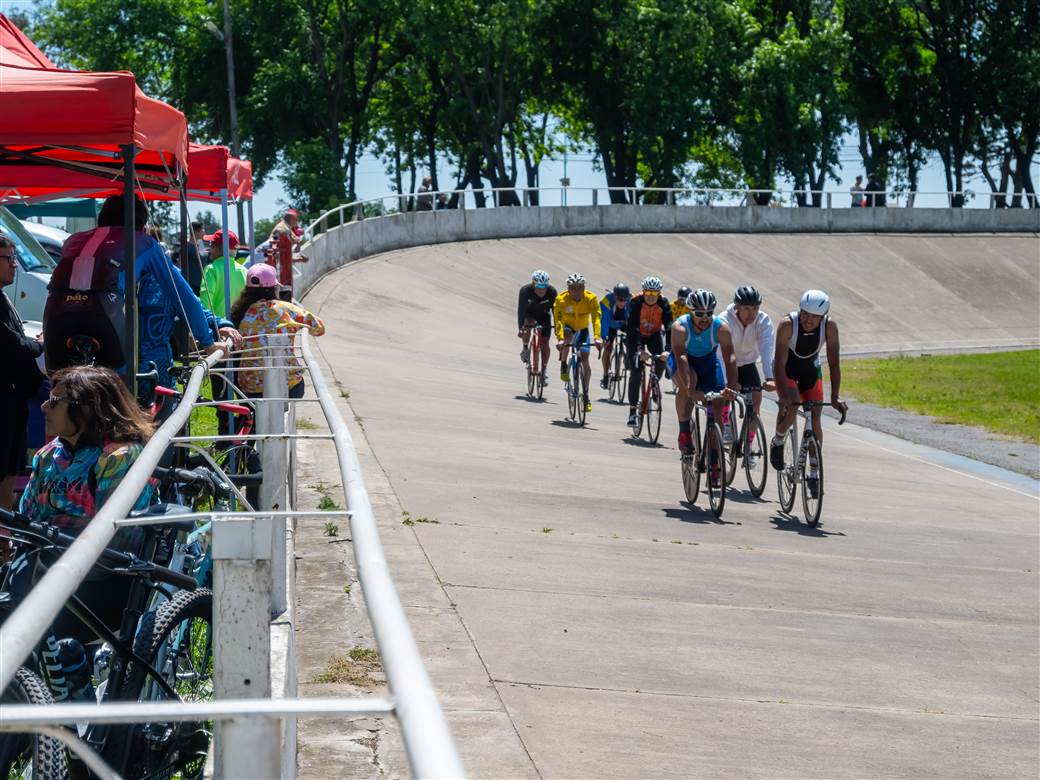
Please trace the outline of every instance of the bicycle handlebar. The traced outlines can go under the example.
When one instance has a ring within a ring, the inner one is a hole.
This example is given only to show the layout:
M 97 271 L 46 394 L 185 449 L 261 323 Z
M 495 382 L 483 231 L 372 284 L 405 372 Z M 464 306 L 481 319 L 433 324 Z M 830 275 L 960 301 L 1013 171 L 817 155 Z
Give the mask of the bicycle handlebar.
M 196 590 L 197 581 L 192 577 L 148 561 L 140 559 L 132 553 L 105 548 L 99 558 L 117 567 L 125 567 L 123 573 L 134 576 L 147 574 L 153 579 L 186 590 Z M 23 531 L 52 540 L 66 548 L 76 541 L 76 537 L 63 533 L 50 524 L 32 521 L 24 514 L 0 508 L 0 521 L 15 531 Z
M 815 408 L 822 408 L 832 406 L 831 403 L 816 401 L 805 401 L 802 405 L 805 410 L 809 411 Z M 841 425 L 846 421 L 847 409 L 842 409 L 840 413 L 840 418 L 838 424 Z

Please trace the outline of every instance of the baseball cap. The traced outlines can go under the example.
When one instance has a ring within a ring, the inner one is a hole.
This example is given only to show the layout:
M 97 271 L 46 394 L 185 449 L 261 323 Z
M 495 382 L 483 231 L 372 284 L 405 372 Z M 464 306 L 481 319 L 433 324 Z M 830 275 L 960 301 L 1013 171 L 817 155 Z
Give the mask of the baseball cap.
M 223 230 L 218 230 L 212 234 L 203 236 L 205 241 L 218 244 L 222 246 L 223 242 Z M 234 249 L 239 245 L 239 240 L 235 232 L 228 230 L 228 241 L 230 249 Z
M 286 210 L 285 214 L 288 216 L 294 216 L 298 217 L 300 216 L 298 211 L 294 208 L 290 208 Z
M 252 287 L 267 288 L 279 286 L 279 278 L 276 269 L 272 266 L 265 263 L 257 263 L 247 269 L 247 287 Z

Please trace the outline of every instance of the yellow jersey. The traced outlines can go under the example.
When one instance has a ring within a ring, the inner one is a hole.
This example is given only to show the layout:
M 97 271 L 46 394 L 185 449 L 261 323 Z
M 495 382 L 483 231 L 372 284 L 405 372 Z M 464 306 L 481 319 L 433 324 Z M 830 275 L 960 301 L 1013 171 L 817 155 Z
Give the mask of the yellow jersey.
M 556 335 L 559 340 L 563 339 L 565 326 L 576 332 L 591 327 L 590 334 L 590 341 L 599 338 L 601 316 L 599 299 L 593 292 L 585 291 L 582 298 L 575 301 L 569 292 L 565 290 L 556 297 L 553 308 Z
M 688 313 L 689 311 L 684 302 L 677 300 L 673 300 L 670 305 L 673 317 L 673 322 L 682 316 Z

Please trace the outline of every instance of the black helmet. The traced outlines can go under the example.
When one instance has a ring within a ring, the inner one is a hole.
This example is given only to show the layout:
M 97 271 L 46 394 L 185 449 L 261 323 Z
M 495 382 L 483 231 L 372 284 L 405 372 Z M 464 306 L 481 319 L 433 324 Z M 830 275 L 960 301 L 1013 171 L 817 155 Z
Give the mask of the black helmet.
M 689 294 L 693 291 L 689 286 L 682 286 L 677 289 L 676 295 L 676 299 L 684 303 Z
M 751 305 L 756 306 L 762 304 L 762 297 L 755 287 L 751 286 L 740 286 L 735 292 L 733 302 L 739 305 Z
M 614 286 L 613 291 L 614 297 L 623 300 L 628 300 L 631 296 L 630 289 L 626 284 L 619 282 Z

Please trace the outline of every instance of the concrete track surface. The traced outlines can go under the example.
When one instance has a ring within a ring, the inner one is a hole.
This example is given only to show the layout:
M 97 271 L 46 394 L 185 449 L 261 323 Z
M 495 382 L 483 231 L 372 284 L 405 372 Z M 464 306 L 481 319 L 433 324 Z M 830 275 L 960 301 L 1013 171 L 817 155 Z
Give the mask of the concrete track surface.
M 584 272 L 594 291 L 655 272 L 672 292 L 679 283 L 714 288 L 722 301 L 738 283 L 757 284 L 772 315 L 793 308 L 802 289 L 816 285 L 831 293 L 846 349 L 883 350 L 1035 343 L 1040 329 L 1040 248 L 1036 237 L 651 235 L 476 242 L 408 250 L 357 262 L 319 281 L 304 301 L 329 327 L 320 347 L 361 426 L 370 482 L 388 483 L 394 501 L 376 500 L 390 560 L 411 562 L 398 573 L 412 624 L 472 777 L 829 776 L 1034 777 L 1038 776 L 1038 484 L 854 426 L 825 422 L 827 490 L 822 524 L 815 530 L 779 512 L 773 472 L 762 501 L 752 499 L 739 472 L 722 521 L 683 500 L 670 394 L 659 447 L 635 444 L 624 426 L 625 411 L 596 388 L 587 429 L 570 425 L 557 372 L 542 404 L 525 399 L 513 321 L 516 289 L 534 267 L 544 267 L 558 284 L 572 270 Z M 406 527 L 388 506 L 434 521 Z

